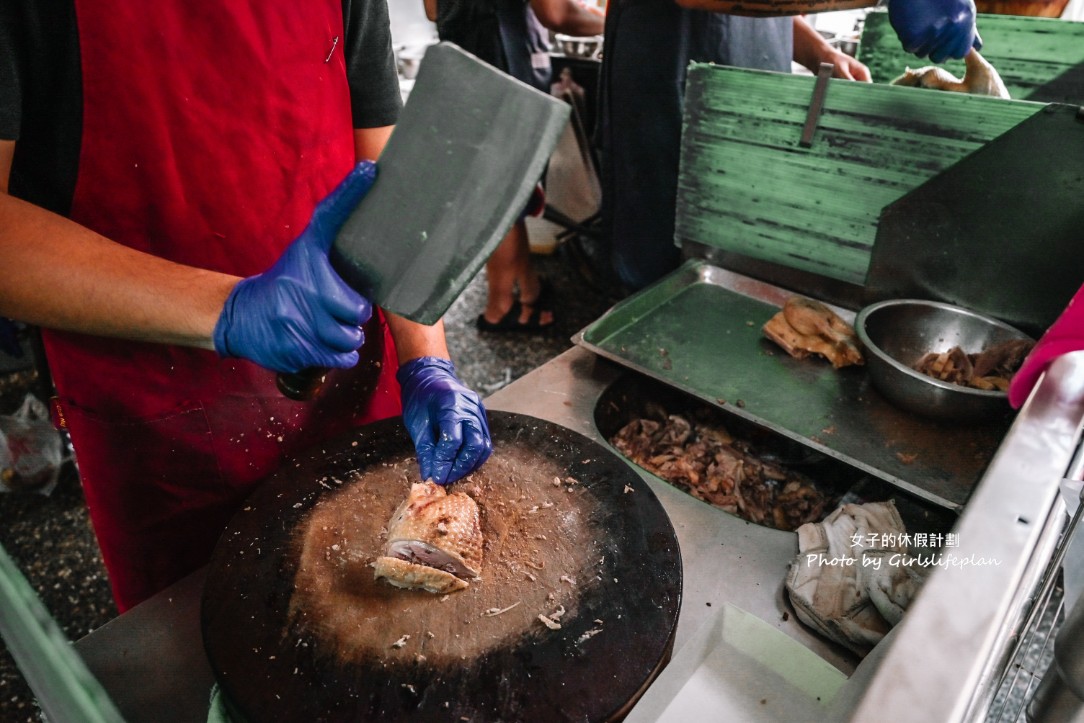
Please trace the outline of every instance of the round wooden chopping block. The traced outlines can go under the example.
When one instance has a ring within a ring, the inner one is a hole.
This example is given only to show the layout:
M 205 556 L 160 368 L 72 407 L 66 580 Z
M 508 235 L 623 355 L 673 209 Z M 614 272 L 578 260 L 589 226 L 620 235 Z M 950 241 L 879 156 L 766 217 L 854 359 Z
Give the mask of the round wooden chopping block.
M 516 413 L 488 412 L 495 453 L 481 469 L 448 489 L 467 493 L 478 502 L 485 541 L 481 577 L 463 591 L 442 595 L 399 589 L 373 577 L 372 561 L 384 551 L 387 520 L 418 477 L 413 446 L 398 418 L 355 430 L 284 466 L 249 499 L 224 532 L 209 566 L 200 621 L 207 655 L 230 711 L 241 721 L 544 720 L 605 721 L 623 717 L 668 659 L 677 622 L 682 580 L 679 549 L 672 525 L 652 491 L 629 465 L 604 446 L 556 424 Z

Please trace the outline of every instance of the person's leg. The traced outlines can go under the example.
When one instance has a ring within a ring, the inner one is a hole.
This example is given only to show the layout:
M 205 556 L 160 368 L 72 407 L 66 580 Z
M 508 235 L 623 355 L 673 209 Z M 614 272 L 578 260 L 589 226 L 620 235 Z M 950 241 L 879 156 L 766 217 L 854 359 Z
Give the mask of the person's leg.
M 520 248 L 521 238 L 526 239 L 525 231 L 521 229 L 522 223 L 518 221 L 508 233 L 486 263 L 487 289 L 487 300 L 483 316 L 489 323 L 497 323 L 509 312 L 515 301 L 515 286 L 524 264 Z
M 542 291 L 542 283 L 530 260 L 529 242 L 525 221 L 518 220 L 486 263 L 487 284 L 487 301 L 483 317 L 490 324 L 499 324 L 516 303 L 515 289 L 519 288 L 519 324 L 528 324 L 535 310 L 534 306 Z M 553 323 L 552 310 L 542 309 L 537 320 L 537 325 L 546 326 Z

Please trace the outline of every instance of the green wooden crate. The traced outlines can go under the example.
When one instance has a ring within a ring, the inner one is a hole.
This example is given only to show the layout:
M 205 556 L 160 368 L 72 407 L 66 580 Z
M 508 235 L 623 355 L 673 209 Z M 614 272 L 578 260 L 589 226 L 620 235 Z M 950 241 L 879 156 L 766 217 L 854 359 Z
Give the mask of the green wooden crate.
M 688 76 L 676 215 L 676 242 L 694 243 L 861 286 L 865 280 L 881 209 L 1043 108 L 1042 104 L 900 87 L 830 80 L 812 147 L 802 148 L 799 143 L 816 79 L 809 77 L 694 63 Z
M 1084 23 L 1057 19 L 987 14 L 979 14 L 977 26 L 983 41 L 982 55 L 997 69 L 1013 99 L 1052 102 L 1084 103 L 1084 96 L 1067 97 L 1056 81 L 1074 68 L 1084 63 Z M 931 64 L 927 59 L 920 59 L 903 50 L 885 11 L 874 11 L 867 15 L 856 56 L 869 67 L 874 83 L 887 83 L 902 74 L 907 66 L 915 68 Z M 944 68 L 959 78 L 965 73 L 962 60 L 950 60 L 943 64 Z

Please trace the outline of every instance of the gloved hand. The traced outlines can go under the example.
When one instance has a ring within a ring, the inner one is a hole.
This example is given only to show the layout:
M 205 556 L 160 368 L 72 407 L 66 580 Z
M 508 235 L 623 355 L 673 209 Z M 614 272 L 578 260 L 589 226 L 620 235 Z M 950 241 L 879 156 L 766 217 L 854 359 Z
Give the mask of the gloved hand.
M 467 475 L 487 460 L 493 451 L 485 412 L 480 397 L 457 378 L 452 361 L 435 357 L 422 357 L 403 364 L 396 374 L 401 387 L 404 423 L 415 445 L 422 480 L 430 479 L 438 484 L 449 484 Z
M 221 355 L 248 359 L 266 368 L 281 372 L 294 372 L 311 367 L 352 367 L 359 357 L 357 350 L 365 341 L 361 326 L 371 317 L 371 304 L 342 280 L 330 265 L 328 255 L 335 237 L 352 211 L 372 186 L 376 176 L 376 164 L 363 161 L 317 206 L 306 229 L 291 244 L 268 271 L 239 281 L 228 297 L 213 333 L 215 350 Z
M 981 49 L 982 43 L 975 26 L 976 8 L 973 0 L 889 0 L 889 20 L 905 50 L 919 57 L 929 56 L 934 63 L 940 63 L 949 58 L 963 58 L 972 48 Z

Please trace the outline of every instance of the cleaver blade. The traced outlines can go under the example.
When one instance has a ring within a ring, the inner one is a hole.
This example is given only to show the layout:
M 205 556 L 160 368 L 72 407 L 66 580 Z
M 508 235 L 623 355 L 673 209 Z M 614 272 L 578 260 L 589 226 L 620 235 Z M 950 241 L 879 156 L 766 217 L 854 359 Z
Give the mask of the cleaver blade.
M 405 106 L 379 160 L 378 175 L 371 189 L 351 214 L 333 243 L 330 255 L 332 266 L 349 285 L 382 309 L 427 326 L 439 320 L 484 264 L 523 210 L 570 116 L 568 104 L 510 77 L 449 42 L 428 47 Z M 278 376 L 279 388 L 288 398 L 311 398 L 326 371 L 321 369 Z
M 439 320 L 495 249 L 523 209 L 552 152 L 569 116 L 569 105 L 508 76 L 448 42 L 429 47 L 420 66 L 415 85 L 379 162 L 379 172 L 373 187 L 345 223 L 332 248 L 331 262 L 346 282 L 382 308 L 427 326 Z

